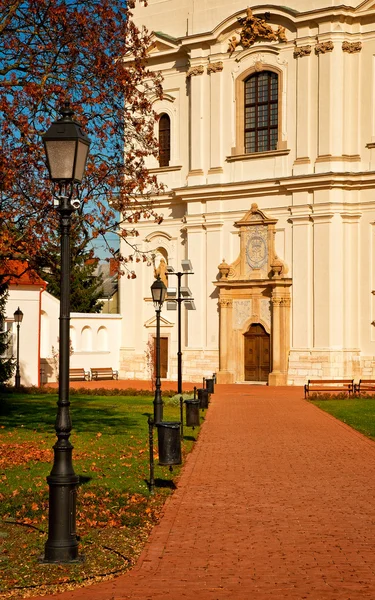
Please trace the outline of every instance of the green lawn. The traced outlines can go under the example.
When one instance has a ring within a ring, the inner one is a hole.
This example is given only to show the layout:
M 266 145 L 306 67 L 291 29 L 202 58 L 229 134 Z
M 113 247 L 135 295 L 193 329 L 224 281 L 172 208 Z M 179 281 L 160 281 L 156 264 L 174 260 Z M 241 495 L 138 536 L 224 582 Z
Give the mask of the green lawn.
M 314 399 L 312 403 L 370 438 L 375 440 L 375 398 L 351 398 L 347 399 L 332 399 L 322 400 Z
M 7 394 L 0 402 L 0 592 L 15 598 L 74 586 L 110 573 L 122 573 L 135 563 L 152 527 L 157 521 L 166 497 L 174 488 L 180 469 L 175 467 L 172 473 L 165 467 L 160 467 L 155 459 L 155 493 L 151 496 L 148 485 L 149 474 L 148 415 L 153 413 L 153 397 L 83 396 L 71 396 L 73 458 L 74 468 L 81 480 L 77 503 L 77 531 L 81 538 L 80 550 L 86 559 L 84 563 L 72 565 L 42 565 L 37 560 L 43 554 L 48 520 L 48 488 L 45 477 L 50 473 L 53 458 L 52 447 L 56 440 L 54 428 L 57 396 Z M 190 451 L 199 431 L 184 427 L 183 455 Z M 164 420 L 179 420 L 181 410 L 167 401 L 164 407 Z M 157 448 L 157 435 L 155 431 L 155 452 Z

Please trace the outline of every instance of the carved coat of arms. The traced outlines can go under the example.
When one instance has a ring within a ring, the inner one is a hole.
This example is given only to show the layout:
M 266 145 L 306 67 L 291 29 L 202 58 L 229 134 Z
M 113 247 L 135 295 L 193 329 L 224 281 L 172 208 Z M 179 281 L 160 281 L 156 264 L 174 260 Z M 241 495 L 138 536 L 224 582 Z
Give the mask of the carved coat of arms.
M 256 17 L 253 14 L 251 8 L 247 8 L 246 17 L 242 17 L 238 19 L 239 23 L 242 25 L 242 29 L 239 33 L 241 39 L 237 39 L 235 35 L 230 39 L 228 50 L 231 56 L 237 45 L 241 45 L 244 49 L 248 48 L 260 39 L 272 41 L 286 42 L 285 28 L 279 25 L 276 31 L 263 19 Z

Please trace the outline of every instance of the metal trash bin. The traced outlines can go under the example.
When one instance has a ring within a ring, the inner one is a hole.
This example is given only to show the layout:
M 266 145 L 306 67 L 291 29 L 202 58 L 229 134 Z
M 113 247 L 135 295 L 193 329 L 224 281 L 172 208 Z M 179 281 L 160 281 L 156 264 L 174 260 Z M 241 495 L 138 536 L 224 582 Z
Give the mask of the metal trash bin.
M 185 400 L 184 402 L 186 406 L 186 426 L 191 427 L 200 426 L 200 414 L 199 416 L 200 400 L 198 399 L 191 399 L 189 400 Z
M 200 408 L 202 409 L 206 409 L 208 408 L 209 396 L 207 389 L 202 388 L 198 388 L 197 393 L 198 391 L 198 398 L 200 402 Z
M 181 437 L 180 432 L 181 422 L 160 422 L 155 424 L 158 429 L 158 442 L 159 464 L 163 466 L 167 466 L 178 465 L 182 463 L 181 446 Z
M 214 393 L 214 379 L 212 378 L 206 378 L 205 380 L 206 386 L 206 390 L 207 388 L 208 393 Z

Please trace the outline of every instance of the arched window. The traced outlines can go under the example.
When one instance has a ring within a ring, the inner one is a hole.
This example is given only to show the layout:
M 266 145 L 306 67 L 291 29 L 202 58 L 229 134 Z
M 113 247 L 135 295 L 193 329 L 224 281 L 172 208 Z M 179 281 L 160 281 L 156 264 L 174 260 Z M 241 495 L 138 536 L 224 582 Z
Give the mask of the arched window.
M 81 350 L 84 351 L 92 351 L 92 332 L 91 327 L 86 326 L 82 329 L 81 334 Z
M 278 137 L 278 77 L 277 73 L 269 71 L 262 71 L 251 75 L 244 81 L 244 147 L 245 153 L 251 153 L 268 151 L 277 149 Z
M 159 167 L 165 167 L 169 166 L 170 160 L 170 119 L 168 115 L 164 113 L 160 116 L 159 123 Z
M 102 326 L 98 328 L 97 335 L 97 350 L 100 351 L 108 351 L 108 333 L 106 327 Z

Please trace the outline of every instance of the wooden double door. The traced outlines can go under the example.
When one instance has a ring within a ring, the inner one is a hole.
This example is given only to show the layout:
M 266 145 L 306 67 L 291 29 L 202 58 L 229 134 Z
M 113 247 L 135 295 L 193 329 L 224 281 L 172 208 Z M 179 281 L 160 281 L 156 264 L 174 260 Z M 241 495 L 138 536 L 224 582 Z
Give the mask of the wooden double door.
M 268 382 L 268 376 L 270 372 L 270 336 L 260 324 L 252 324 L 244 336 L 244 341 L 245 381 L 264 381 Z
M 168 370 L 168 337 L 160 337 L 160 378 L 167 378 Z M 156 372 L 156 350 L 154 353 L 154 362 L 155 374 Z M 156 348 L 156 338 L 154 338 L 154 351 Z

